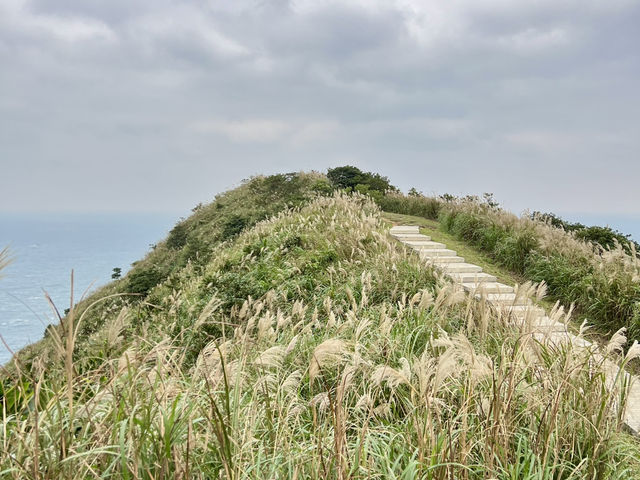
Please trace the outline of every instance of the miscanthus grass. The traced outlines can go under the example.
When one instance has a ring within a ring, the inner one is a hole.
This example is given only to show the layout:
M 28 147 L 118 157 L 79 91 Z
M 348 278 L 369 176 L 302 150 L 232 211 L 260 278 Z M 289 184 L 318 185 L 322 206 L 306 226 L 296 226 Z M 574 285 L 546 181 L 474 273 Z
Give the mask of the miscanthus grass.
M 640 259 L 633 243 L 622 245 L 616 242 L 612 248 L 604 248 L 576 238 L 575 233 L 565 231 L 539 219 L 527 216 L 519 217 L 504 211 L 490 208 L 470 202 L 461 202 L 448 204 L 441 213 L 441 222 L 444 228 L 488 252 L 501 264 L 533 281 L 546 283 L 550 294 L 565 304 L 575 304 L 581 314 L 598 327 L 601 332 L 613 332 L 622 327 L 626 327 L 633 338 L 640 338 Z
M 1 272 L 11 263 L 11 259 L 9 255 L 9 251 L 8 247 L 6 247 L 1 250 L 0 251 L 0 279 L 2 274 Z
M 567 305 L 574 304 L 580 315 L 596 326 L 601 334 L 609 335 L 622 327 L 626 327 L 631 338 L 640 339 L 640 258 L 633 242 L 623 245 L 612 239 L 612 246 L 605 248 L 596 243 L 584 241 L 578 237 L 576 232 L 566 231 L 551 224 L 551 219 L 540 216 L 524 215 L 520 217 L 501 209 L 489 198 L 482 202 L 473 196 L 460 199 L 454 197 L 432 198 L 421 196 L 405 196 L 393 193 L 377 200 L 385 211 L 416 215 L 439 220 L 442 228 L 491 256 L 497 263 L 528 280 L 546 283 L 550 297 Z
M 123 478 L 132 479 L 199 478 L 257 479 L 290 478 L 558 479 L 633 478 L 640 474 L 638 443 L 621 431 L 627 377 L 606 377 L 611 361 L 628 362 L 638 353 L 637 345 L 623 355 L 624 333 L 620 332 L 604 352 L 567 344 L 557 345 L 538 336 L 531 322 L 517 320 L 468 297 L 388 236 L 375 206 L 362 197 L 338 195 L 277 215 L 218 247 L 205 268 L 187 267 L 152 290 L 144 302 L 123 301 L 119 309 L 95 305 L 107 318 L 102 329 L 81 340 L 74 335 L 84 311 L 70 312 L 38 358 L 17 357 L 3 379 L 0 478 Z M 544 287 L 525 286 L 523 295 L 543 295 Z M 567 315 L 558 308 L 555 319 Z

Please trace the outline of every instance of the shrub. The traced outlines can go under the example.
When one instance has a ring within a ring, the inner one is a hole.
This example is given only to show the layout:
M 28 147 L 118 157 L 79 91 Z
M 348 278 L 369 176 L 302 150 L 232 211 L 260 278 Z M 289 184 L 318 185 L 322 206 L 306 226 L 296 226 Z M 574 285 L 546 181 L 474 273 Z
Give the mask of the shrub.
M 179 249 L 183 247 L 187 242 L 187 232 L 188 234 L 187 226 L 181 222 L 176 225 L 169 233 L 166 243 L 168 248 L 175 249 Z
M 169 272 L 161 271 L 156 265 L 145 267 L 132 270 L 127 276 L 126 291 L 133 294 L 145 295 L 153 288 L 164 280 Z
M 335 188 L 344 189 L 351 191 L 356 190 L 358 186 L 361 191 L 384 193 L 388 191 L 395 191 L 398 189 L 391 184 L 388 178 L 376 173 L 362 171 L 358 168 L 353 166 L 345 166 L 329 169 L 326 176 Z
M 538 239 L 533 231 L 525 228 L 521 230 L 513 232 L 513 235 L 501 235 L 500 240 L 495 243 L 493 247 L 496 259 L 510 270 L 520 273 L 524 273 L 530 253 L 538 246 Z M 491 226 L 487 230 L 492 231 Z M 482 241 L 478 243 L 482 246 Z M 493 230 L 496 230 L 494 226 Z
M 467 199 L 448 201 L 439 218 L 442 228 L 475 246 L 488 254 L 503 266 L 536 282 L 546 281 L 549 295 L 567 305 L 575 304 L 579 311 L 603 331 L 617 330 L 621 327 L 629 327 L 631 336 L 640 334 L 640 329 L 636 327 L 636 306 L 640 299 L 640 263 L 633 253 L 632 244 L 626 251 L 609 228 L 587 227 L 577 224 L 567 224 L 554 214 L 541 214 L 520 218 L 492 206 L 485 200 Z M 610 246 L 610 250 L 603 251 L 603 246 Z
M 541 221 L 556 228 L 562 229 L 568 232 L 574 232 L 576 238 L 599 246 L 606 249 L 614 248 L 618 245 L 622 246 L 626 253 L 631 254 L 631 243 L 636 251 L 640 251 L 640 244 L 632 240 L 630 235 L 622 233 L 609 227 L 595 226 L 586 226 L 580 222 L 571 223 L 552 213 L 542 213 L 537 211 L 529 216 L 535 220 Z
M 236 235 L 242 231 L 249 223 L 249 219 L 245 216 L 237 214 L 233 214 L 224 221 L 221 236 L 224 240 L 228 239 Z
M 636 248 L 639 249 L 640 245 L 630 239 L 628 235 L 625 235 L 608 227 L 593 226 L 592 226 L 577 230 L 575 234 L 576 238 L 596 244 L 597 244 L 606 249 L 616 248 L 615 247 L 618 243 L 624 248 L 627 253 L 630 253 L 629 243 L 634 243 Z
M 438 199 L 417 195 L 412 195 L 406 196 L 396 192 L 390 192 L 379 198 L 375 198 L 376 203 L 380 206 L 381 209 L 388 212 L 409 215 L 419 216 L 433 220 L 438 219 L 442 204 Z

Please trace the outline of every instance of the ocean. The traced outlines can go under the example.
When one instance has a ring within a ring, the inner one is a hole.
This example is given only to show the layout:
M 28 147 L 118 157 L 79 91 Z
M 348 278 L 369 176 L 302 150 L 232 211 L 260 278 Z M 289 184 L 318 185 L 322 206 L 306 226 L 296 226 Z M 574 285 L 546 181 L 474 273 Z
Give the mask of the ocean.
M 86 290 L 92 291 L 110 281 L 113 267 L 121 267 L 123 275 L 129 270 L 131 263 L 142 258 L 150 249 L 152 244 L 162 240 L 179 219 L 175 214 L 0 214 L 0 249 L 9 246 L 13 261 L 2 273 L 0 280 L 0 334 L 11 350 L 15 351 L 42 338 L 46 325 L 57 322 L 44 296 L 45 291 L 49 294 L 60 312 L 69 307 L 71 270 L 74 269 L 74 294 L 77 301 Z M 4 364 L 11 356 L 6 347 L 0 342 L 0 364 Z

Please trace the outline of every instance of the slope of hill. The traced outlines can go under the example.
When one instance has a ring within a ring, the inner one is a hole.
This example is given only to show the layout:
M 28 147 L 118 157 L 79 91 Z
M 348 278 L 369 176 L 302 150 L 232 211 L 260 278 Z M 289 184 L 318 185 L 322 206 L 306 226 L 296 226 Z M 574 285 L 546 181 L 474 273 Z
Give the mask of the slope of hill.
M 379 208 L 367 196 L 338 193 L 326 196 L 328 182 L 320 175 L 258 178 L 200 208 L 125 277 L 73 308 L 44 342 L 24 352 L 2 382 L 3 418 L 0 476 L 8 478 L 269 478 L 500 478 L 640 478 L 640 446 L 621 429 L 620 406 L 624 405 L 624 384 L 606 385 L 601 360 L 585 351 L 555 350 L 535 341 L 526 323 L 515 325 L 485 304 L 470 299 L 389 236 Z M 633 348 L 624 358 L 620 350 L 623 340 L 618 334 L 610 343 L 609 356 L 629 361 L 640 352 Z M 141 284 L 136 296 L 121 296 Z

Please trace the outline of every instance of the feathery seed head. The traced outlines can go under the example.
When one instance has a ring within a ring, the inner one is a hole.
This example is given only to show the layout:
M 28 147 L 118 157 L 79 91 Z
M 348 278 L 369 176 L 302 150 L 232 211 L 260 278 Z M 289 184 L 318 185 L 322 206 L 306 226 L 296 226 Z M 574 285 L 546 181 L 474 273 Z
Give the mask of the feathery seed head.
M 323 413 L 326 412 L 329 407 L 330 403 L 329 396 L 327 392 L 321 392 L 313 397 L 310 402 L 310 405 L 317 408 L 319 412 Z
M 254 363 L 258 366 L 264 368 L 280 368 L 286 355 L 287 351 L 286 347 L 280 346 L 273 346 L 264 351 L 255 359 Z
M 285 379 L 282 384 L 282 391 L 288 396 L 296 395 L 298 389 L 303 375 L 300 370 L 295 370 L 289 374 Z
M 347 344 L 342 340 L 334 338 L 325 341 L 316 347 L 313 352 L 309 367 L 309 377 L 312 383 L 323 367 L 324 368 L 335 366 L 345 361 L 348 357 L 349 353 L 347 349 Z
M 360 396 L 355 405 L 355 409 L 361 411 L 366 411 L 370 410 L 373 405 L 373 401 L 371 397 L 368 393 L 364 393 L 364 394 Z
M 383 383 L 386 383 L 389 387 L 394 388 L 402 384 L 409 384 L 409 379 L 403 375 L 400 371 L 386 365 L 379 365 L 371 375 L 371 380 L 375 385 L 379 386 Z
M 634 341 L 630 348 L 629 348 L 625 357 L 625 363 L 626 363 L 637 358 L 640 358 L 640 345 L 637 340 L 634 340 Z
M 613 335 L 607 345 L 605 350 L 607 354 L 618 353 L 622 352 L 625 344 L 626 344 L 627 338 L 625 334 L 627 328 L 622 327 Z

